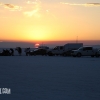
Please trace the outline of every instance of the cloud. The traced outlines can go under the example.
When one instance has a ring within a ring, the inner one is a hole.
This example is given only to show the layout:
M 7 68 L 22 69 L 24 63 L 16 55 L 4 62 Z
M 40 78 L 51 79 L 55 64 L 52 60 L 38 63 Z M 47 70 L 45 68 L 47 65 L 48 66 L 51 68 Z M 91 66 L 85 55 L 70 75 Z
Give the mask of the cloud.
M 74 6 L 90 6 L 88 7 L 95 6 L 100 6 L 100 3 L 86 3 L 82 4 L 74 3 L 69 3 L 59 2 L 62 4 Z
M 15 6 L 11 4 L 5 4 L 4 3 L 5 7 L 11 8 L 15 8 Z
M 10 10 L 11 11 L 19 10 L 19 11 L 23 8 L 21 7 L 16 5 L 10 4 L 8 4 L 0 3 L 0 7 L 1 6 L 5 8 Z
M 14 10 L 19 10 L 20 8 L 21 7 L 10 4 L 4 4 L 5 8 L 6 8 Z
M 41 4 L 42 3 L 38 0 L 34 0 L 36 1 L 29 1 L 25 2 L 28 4 L 32 4 L 32 6 L 28 6 L 27 10 L 23 12 L 24 14 L 25 15 L 29 17 L 35 16 L 36 17 L 40 17 Z M 29 9 L 31 10 L 28 10 Z
M 25 3 L 30 4 L 37 4 L 37 0 L 33 1 L 28 1 Z
M 96 6 L 100 6 L 100 3 L 87 3 L 87 5 Z
M 32 17 L 34 15 L 35 16 L 39 16 L 37 15 L 38 9 L 35 9 L 31 11 L 27 11 L 23 13 L 29 17 Z

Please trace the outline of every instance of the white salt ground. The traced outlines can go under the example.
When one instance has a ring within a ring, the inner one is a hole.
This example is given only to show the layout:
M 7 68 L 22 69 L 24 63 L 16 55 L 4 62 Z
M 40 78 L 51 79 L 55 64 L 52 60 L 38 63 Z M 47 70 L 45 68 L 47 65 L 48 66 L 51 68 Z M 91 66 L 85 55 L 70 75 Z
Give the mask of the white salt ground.
M 83 57 L 79 58 L 67 57 L 54 56 L 56 57 L 42 56 L 22 56 L 4 57 L 0 56 L 0 88 L 10 88 L 11 90 L 11 94 L 9 95 L 0 95 L 0 100 L 100 100 L 100 58 Z

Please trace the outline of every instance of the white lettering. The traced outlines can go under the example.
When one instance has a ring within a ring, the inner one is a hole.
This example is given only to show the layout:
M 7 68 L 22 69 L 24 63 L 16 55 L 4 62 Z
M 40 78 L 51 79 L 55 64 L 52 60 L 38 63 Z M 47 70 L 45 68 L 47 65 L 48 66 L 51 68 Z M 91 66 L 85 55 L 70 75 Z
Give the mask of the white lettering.
M 11 89 L 7 88 L 0 88 L 0 94 L 11 94 Z
M 0 95 L 1 93 L 1 87 L 0 89 Z

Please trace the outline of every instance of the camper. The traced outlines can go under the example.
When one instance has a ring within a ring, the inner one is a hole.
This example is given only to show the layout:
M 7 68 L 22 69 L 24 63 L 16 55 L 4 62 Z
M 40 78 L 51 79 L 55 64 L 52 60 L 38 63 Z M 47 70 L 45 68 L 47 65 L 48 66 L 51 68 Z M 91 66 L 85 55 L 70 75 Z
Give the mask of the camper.
M 50 56 L 57 55 L 61 55 L 65 56 L 70 55 L 72 50 L 75 50 L 83 46 L 83 43 L 69 43 L 67 44 L 63 45 L 65 46 L 57 46 L 54 48 L 48 51 L 48 55 Z

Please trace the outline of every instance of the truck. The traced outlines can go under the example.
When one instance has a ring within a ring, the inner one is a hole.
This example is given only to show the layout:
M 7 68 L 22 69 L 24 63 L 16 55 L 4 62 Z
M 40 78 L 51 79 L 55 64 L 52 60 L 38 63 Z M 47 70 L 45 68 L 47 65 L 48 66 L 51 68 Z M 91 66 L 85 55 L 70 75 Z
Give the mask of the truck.
M 48 55 L 51 56 L 56 55 L 60 55 L 67 56 L 71 54 L 71 51 L 79 48 L 84 45 L 82 44 L 84 43 L 68 43 L 63 46 L 56 46 L 55 48 L 51 49 L 48 50 Z
M 96 56 L 97 58 L 98 54 L 98 49 L 91 46 L 82 46 L 84 47 L 80 47 L 80 48 L 76 50 L 72 50 L 72 53 L 71 53 L 73 57 L 77 57 L 75 56 L 79 57 L 84 56 L 89 56 L 93 57 Z

